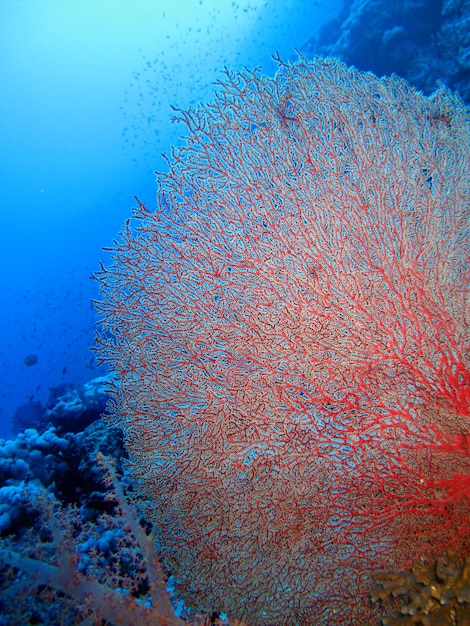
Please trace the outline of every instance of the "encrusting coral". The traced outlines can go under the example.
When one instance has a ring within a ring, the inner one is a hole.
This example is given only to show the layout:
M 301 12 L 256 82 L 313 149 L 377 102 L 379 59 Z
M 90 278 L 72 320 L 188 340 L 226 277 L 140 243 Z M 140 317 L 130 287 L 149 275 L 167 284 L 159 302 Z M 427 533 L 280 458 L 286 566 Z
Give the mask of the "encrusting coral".
M 452 550 L 447 550 L 446 554 L 438 558 L 433 565 L 427 566 L 418 561 L 414 563 L 410 571 L 399 573 L 373 573 L 372 577 L 378 584 L 371 594 L 371 601 L 380 603 L 387 609 L 395 609 L 395 616 L 387 615 L 382 619 L 383 626 L 468 626 L 470 622 L 470 555 L 463 561 L 458 559 Z M 401 608 L 396 612 L 397 606 L 401 603 Z

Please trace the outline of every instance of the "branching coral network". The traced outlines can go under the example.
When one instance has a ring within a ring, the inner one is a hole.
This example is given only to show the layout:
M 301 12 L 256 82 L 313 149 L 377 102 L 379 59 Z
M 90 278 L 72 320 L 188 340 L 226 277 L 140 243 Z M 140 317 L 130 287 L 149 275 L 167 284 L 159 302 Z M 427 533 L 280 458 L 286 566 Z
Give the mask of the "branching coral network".
M 186 145 L 171 152 L 168 173 L 159 175 L 158 207 L 155 212 L 140 204 L 115 247 L 113 265 L 96 273 L 103 293 L 98 354 L 117 376 L 110 418 L 123 428 L 135 487 L 146 504 L 145 513 L 157 529 L 157 547 L 188 605 L 222 611 L 251 625 L 372 624 L 376 619 L 367 599 L 371 586 L 370 570 L 407 570 L 414 561 L 436 559 L 447 547 L 463 554 L 470 548 L 468 254 L 470 133 L 468 113 L 458 98 L 443 88 L 427 99 L 398 77 L 380 78 L 348 68 L 335 60 L 299 59 L 295 64 L 281 61 L 274 79 L 247 70 L 227 74 L 213 102 L 175 115 L 188 129 Z

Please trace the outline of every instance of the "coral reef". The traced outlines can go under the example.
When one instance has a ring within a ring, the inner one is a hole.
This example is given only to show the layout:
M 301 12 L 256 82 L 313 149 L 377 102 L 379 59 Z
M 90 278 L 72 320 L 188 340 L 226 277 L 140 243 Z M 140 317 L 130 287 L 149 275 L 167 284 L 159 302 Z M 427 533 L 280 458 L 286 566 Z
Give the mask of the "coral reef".
M 98 623 L 103 619 L 109 624 L 153 624 L 165 626 L 175 626 L 185 623 L 174 616 L 166 590 L 166 580 L 154 551 L 153 533 L 147 534 L 129 504 L 112 465 L 107 465 L 106 495 L 102 499 L 103 510 L 87 508 L 60 507 L 56 499 L 45 491 L 39 492 L 29 503 L 36 523 L 18 540 L 4 539 L 0 548 L 0 562 L 3 566 L 1 596 L 3 624 L 35 623 L 56 624 L 75 624 Z
M 163 625 L 228 626 L 228 621 L 218 613 L 200 613 L 190 610 L 176 594 L 174 578 L 161 570 L 154 544 L 155 530 L 138 517 L 134 494 L 129 480 L 115 469 L 124 454 L 120 432 L 99 420 L 82 432 L 58 437 L 52 427 L 41 433 L 31 429 L 0 445 L 0 625 L 5 626 L 30 623 L 49 625 L 97 623 L 104 618 L 107 624 Z M 415 563 L 411 571 L 398 574 L 373 573 L 372 577 L 378 584 L 370 597 L 388 613 L 382 620 L 383 625 L 464 626 L 470 618 L 470 557 L 463 563 L 450 551 L 432 566 Z M 406 604 L 395 618 L 388 614 L 396 611 L 399 601 Z M 167 597 L 173 604 L 172 614 L 164 615 L 169 609 Z M 231 625 L 242 624 L 233 619 Z
M 459 561 L 452 550 L 448 550 L 446 554 L 438 558 L 434 564 L 428 566 L 416 561 L 409 572 L 397 573 L 375 573 L 371 575 L 378 584 L 371 594 L 372 602 L 379 602 L 385 607 L 396 607 L 398 602 L 403 605 L 396 616 L 387 615 L 382 620 L 383 626 L 465 626 L 470 624 L 470 555 L 463 562 Z
M 7 531 L 19 525 L 21 519 L 25 514 L 30 501 L 34 501 L 44 487 L 49 487 L 54 481 L 65 474 L 67 465 L 64 457 L 69 450 L 69 439 L 58 436 L 52 427 L 39 434 L 36 429 L 27 429 L 19 434 L 15 440 L 0 441 L 0 532 Z
M 83 385 L 63 384 L 49 389 L 49 396 L 46 406 L 35 400 L 31 400 L 27 403 L 19 406 L 12 417 L 13 425 L 16 432 L 32 427 L 43 430 L 49 425 L 53 426 L 64 432 L 79 432 L 98 418 L 104 412 L 108 396 L 105 388 L 109 383 L 109 376 L 103 376 L 92 379 Z
M 387 0 L 356 0 L 346 3 L 339 17 L 323 26 L 318 37 L 314 37 L 301 48 L 305 53 L 334 56 L 363 70 L 372 71 L 380 76 L 395 73 L 405 78 L 426 94 L 432 93 L 437 87 L 439 81 L 458 91 L 464 100 L 470 103 L 470 5 L 467 0 L 398 0 L 394 2 Z
M 100 419 L 79 434 L 67 433 L 59 438 L 52 427 L 41 432 L 31 429 L 19 434 L 16 439 L 0 442 L 0 625 L 7 626 L 31 623 L 51 626 L 107 623 L 111 626 L 152 624 L 163 626 L 224 624 L 225 620 L 216 614 L 201 614 L 189 610 L 174 593 L 174 584 L 170 587 L 155 550 L 153 529 L 138 517 L 130 482 L 117 471 L 123 451 L 119 429 L 107 427 Z

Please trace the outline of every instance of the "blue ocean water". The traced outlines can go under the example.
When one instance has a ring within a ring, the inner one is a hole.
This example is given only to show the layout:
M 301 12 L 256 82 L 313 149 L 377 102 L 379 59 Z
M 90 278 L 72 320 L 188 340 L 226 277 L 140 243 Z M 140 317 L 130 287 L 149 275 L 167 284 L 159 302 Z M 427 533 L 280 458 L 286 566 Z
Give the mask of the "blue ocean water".
M 326 23 L 334 18 L 342 7 L 341 0 L 174 0 L 137 0 L 131 4 L 122 0 L 1 0 L 0 5 L 0 226 L 1 230 L 0 263 L 2 278 L 0 316 L 0 437 L 9 435 L 11 418 L 17 406 L 33 401 L 46 402 L 50 388 L 65 383 L 81 384 L 100 374 L 89 347 L 93 343 L 95 314 L 90 301 L 97 296 L 96 284 L 88 278 L 107 257 L 101 247 L 111 244 L 138 197 L 154 207 L 156 190 L 153 171 L 166 168 L 160 154 L 178 142 L 183 129 L 171 124 L 172 106 L 184 108 L 209 99 L 225 66 L 232 68 L 261 66 L 267 74 L 276 71 L 271 56 L 277 51 L 287 59 Z

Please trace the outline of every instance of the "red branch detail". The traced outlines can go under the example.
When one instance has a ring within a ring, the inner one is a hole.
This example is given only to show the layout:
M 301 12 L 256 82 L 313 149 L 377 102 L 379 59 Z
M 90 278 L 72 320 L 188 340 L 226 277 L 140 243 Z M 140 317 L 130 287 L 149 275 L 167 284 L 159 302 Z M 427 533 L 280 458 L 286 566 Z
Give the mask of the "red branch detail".
M 157 525 L 159 549 L 187 601 L 205 609 L 221 610 L 250 624 L 375 624 L 367 604 L 370 570 L 407 569 L 415 558 L 433 559 L 447 548 L 469 549 L 470 507 L 468 289 L 469 125 L 463 104 L 446 90 L 426 99 L 397 77 L 380 79 L 335 62 L 301 59 L 296 64 L 281 63 L 274 80 L 251 72 L 228 73 L 214 102 L 177 114 L 189 131 L 186 146 L 172 151 L 169 173 L 159 175 L 158 209 L 154 214 L 139 203 L 135 230 L 128 224 L 115 248 L 115 264 L 97 274 L 103 293 L 99 354 L 118 375 L 111 412 L 124 429 L 135 483 L 148 503 L 147 516 Z

